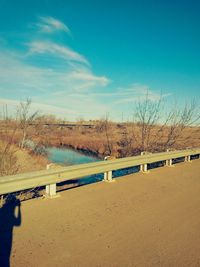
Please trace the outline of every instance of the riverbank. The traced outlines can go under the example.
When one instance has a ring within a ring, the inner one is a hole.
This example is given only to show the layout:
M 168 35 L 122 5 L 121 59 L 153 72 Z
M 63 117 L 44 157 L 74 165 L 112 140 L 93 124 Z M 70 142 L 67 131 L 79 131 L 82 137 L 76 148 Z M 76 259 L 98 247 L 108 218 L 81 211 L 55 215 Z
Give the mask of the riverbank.
M 39 122 L 29 126 L 27 130 L 26 140 L 31 143 L 32 142 L 38 146 L 63 148 L 71 148 L 75 150 L 83 152 L 85 154 L 92 155 L 102 159 L 106 156 L 113 156 L 117 158 L 138 155 L 143 151 L 156 152 L 166 151 L 166 149 L 175 149 L 175 150 L 195 147 L 199 147 L 200 134 L 199 127 L 179 127 L 175 130 L 172 126 L 155 125 L 150 128 L 148 134 L 144 132 L 143 127 L 141 123 L 117 123 L 100 120 L 95 123 L 95 127 L 89 128 L 80 125 L 72 128 L 59 126 L 59 124 L 44 124 L 44 122 Z M 22 134 L 20 129 L 16 129 L 14 136 L 12 138 L 12 142 L 17 145 L 22 141 Z M 11 121 L 6 130 L 5 138 L 10 135 L 11 137 L 14 130 L 14 122 Z
M 117 158 L 138 155 L 141 151 L 158 152 L 166 151 L 167 148 L 174 149 L 184 149 L 188 147 L 199 147 L 199 127 L 186 127 L 183 132 L 178 134 L 174 137 L 170 131 L 170 127 L 165 126 L 161 133 L 159 129 L 162 126 L 154 126 L 147 140 L 145 134 L 145 140 L 142 140 L 142 132 L 140 124 L 135 124 L 131 123 L 121 124 L 113 123 L 109 122 L 109 126 L 102 126 L 97 124 L 95 128 L 86 128 L 82 127 L 66 128 L 49 126 L 42 129 L 42 134 L 33 137 L 36 141 L 41 143 L 46 146 L 63 147 L 71 148 L 86 153 L 90 155 L 94 155 L 102 159 L 106 156 L 111 155 Z
M 162 133 L 158 134 L 159 130 L 159 126 L 155 126 L 151 131 L 151 135 L 149 135 L 148 144 L 146 142 L 142 143 L 141 128 L 141 124 L 125 123 L 120 124 L 111 122 L 100 121 L 96 123 L 95 128 L 85 128 L 81 126 L 69 128 L 50 125 L 47 126 L 43 124 L 39 125 L 35 124 L 28 127 L 26 139 L 28 145 L 30 146 L 34 145 L 37 151 L 33 151 L 41 154 L 44 147 L 52 147 L 68 149 L 69 148 L 89 156 L 94 156 L 102 159 L 106 156 L 113 156 L 117 158 L 139 155 L 142 151 L 157 152 L 166 151 L 167 148 L 179 150 L 187 148 L 198 147 L 200 138 L 199 135 L 200 132 L 198 127 L 186 127 L 181 135 L 175 140 L 177 142 L 166 143 L 169 136 L 170 127 L 167 126 L 162 129 Z M 21 166 L 17 172 L 23 172 L 44 169 L 47 162 L 45 158 L 41 156 L 37 156 L 33 153 L 30 154 L 31 159 L 27 160 L 21 160 L 19 165 Z M 19 146 L 22 138 L 20 129 L 14 130 L 14 123 L 11 121 L 4 134 L 4 139 L 10 147 L 10 140 L 12 141 L 11 145 Z M 9 171 L 2 173 L 3 176 L 16 173 L 16 169 L 10 172 L 14 165 L 8 156 L 8 164 L 4 169 Z M 13 161 L 15 164 L 15 160 L 13 156 Z
M 44 156 L 36 154 L 35 154 L 29 150 L 20 148 L 14 144 L 8 144 L 2 141 L 0 141 L 0 176 L 3 176 L 27 172 L 39 170 L 44 170 L 49 162 L 48 158 Z
M 15 154 L 17 158 L 17 163 L 19 167 L 18 172 L 19 173 L 29 172 L 33 171 L 42 170 L 46 169 L 47 164 L 49 164 L 50 163 L 47 157 L 46 156 L 36 155 L 26 150 L 17 150 Z
M 67 166 L 77 164 L 93 162 L 100 160 L 95 153 L 90 152 L 82 149 L 74 149 L 70 146 L 50 147 L 43 148 L 43 153 L 42 155 L 34 153 L 31 149 L 22 149 L 15 145 L 10 146 L 8 150 L 5 155 L 2 154 L 5 149 L 5 143 L 0 142 L 0 154 L 0 161 L 3 166 L 1 166 L 5 171 L 4 173 L 2 169 L 2 176 L 15 174 L 35 171 L 42 170 L 46 169 L 46 166 L 49 165 L 53 168 L 59 168 L 63 166 Z

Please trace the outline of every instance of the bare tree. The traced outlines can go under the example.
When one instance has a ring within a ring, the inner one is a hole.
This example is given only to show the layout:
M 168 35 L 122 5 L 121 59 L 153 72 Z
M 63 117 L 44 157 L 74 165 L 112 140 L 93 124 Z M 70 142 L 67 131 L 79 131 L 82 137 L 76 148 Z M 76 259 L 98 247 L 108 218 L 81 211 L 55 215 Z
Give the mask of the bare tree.
M 6 109 L 3 110 L 3 116 L 1 121 L 0 140 L 0 176 L 4 175 L 15 174 L 18 170 L 19 167 L 17 163 L 16 150 L 13 146 L 13 141 L 15 134 L 17 130 L 17 124 L 15 119 L 13 119 L 9 118 L 8 113 L 7 107 L 6 105 Z
M 137 122 L 137 125 L 139 129 L 139 134 L 140 138 L 138 139 L 134 138 L 139 142 L 139 146 L 142 152 L 143 151 L 147 150 L 150 148 L 150 144 L 152 131 L 158 124 L 159 120 L 161 116 L 161 112 L 162 96 L 155 100 L 150 99 L 148 91 L 147 92 L 144 100 L 140 100 L 136 105 L 135 110 L 135 122 Z
M 120 139 L 118 143 L 120 147 L 120 151 L 119 149 L 120 155 L 122 157 L 131 156 L 133 154 L 134 148 L 134 134 L 131 134 L 131 133 L 126 124 L 126 126 L 121 127 Z M 131 129 L 132 131 L 132 126 Z
M 113 151 L 113 143 L 111 137 L 111 122 L 109 120 L 109 116 L 107 113 L 104 118 L 98 121 L 95 128 L 98 133 L 101 133 L 105 135 L 106 141 L 104 145 L 105 147 L 105 154 L 110 155 L 108 156 L 112 155 Z
M 135 107 L 134 120 L 133 125 L 137 125 L 139 137 L 137 135 L 134 129 L 132 139 L 134 139 L 141 151 L 149 151 L 147 150 L 156 151 L 162 151 L 168 148 L 175 147 L 180 139 L 183 138 L 184 130 L 191 126 L 197 126 L 199 122 L 200 118 L 199 108 L 198 103 L 194 100 L 186 103 L 183 107 L 179 107 L 176 105 L 170 110 L 163 115 L 164 103 L 162 96 L 155 100 L 151 100 L 147 91 L 147 93 L 144 100 L 137 103 Z
M 20 102 L 19 106 L 17 108 L 17 115 L 19 123 L 19 128 L 21 129 L 22 135 L 21 141 L 20 143 L 20 147 L 23 148 L 24 146 L 25 141 L 27 137 L 28 131 L 28 129 L 37 117 L 38 113 L 38 111 L 34 111 L 36 112 L 30 114 L 31 100 L 32 99 L 28 99 L 24 102 Z
M 166 120 L 167 122 L 167 127 L 165 127 L 165 131 L 167 132 L 166 141 L 164 142 L 164 146 L 165 150 L 166 148 L 174 146 L 178 140 L 179 139 L 181 138 L 183 134 L 185 129 L 191 126 L 198 126 L 200 117 L 199 108 L 198 104 L 194 99 L 189 103 L 185 103 L 184 107 L 182 109 L 175 106 L 173 110 L 170 111 L 168 115 Z

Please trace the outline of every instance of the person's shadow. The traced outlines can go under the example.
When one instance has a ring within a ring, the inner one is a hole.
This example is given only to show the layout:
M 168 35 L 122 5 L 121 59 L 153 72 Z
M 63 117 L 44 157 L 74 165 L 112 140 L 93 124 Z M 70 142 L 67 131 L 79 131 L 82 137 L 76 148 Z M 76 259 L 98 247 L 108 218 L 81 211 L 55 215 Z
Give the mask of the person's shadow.
M 13 232 L 13 227 L 16 226 L 20 226 L 21 224 L 21 218 L 20 201 L 14 197 L 13 196 L 11 200 L 6 202 L 0 209 L 0 266 L 3 267 L 10 267 L 10 258 L 12 246 Z

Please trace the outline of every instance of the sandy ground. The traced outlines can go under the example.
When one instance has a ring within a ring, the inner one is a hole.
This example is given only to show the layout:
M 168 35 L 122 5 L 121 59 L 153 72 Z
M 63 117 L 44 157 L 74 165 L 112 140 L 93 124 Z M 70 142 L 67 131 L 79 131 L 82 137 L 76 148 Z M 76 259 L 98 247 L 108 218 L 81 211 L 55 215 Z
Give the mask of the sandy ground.
M 143 266 L 147 267 L 166 266 L 174 267 L 181 266 L 200 266 L 200 160 L 196 160 L 191 163 L 178 163 L 175 168 L 164 167 L 153 170 L 148 174 L 136 174 L 119 178 L 113 183 L 102 182 L 62 192 L 61 197 L 50 200 L 37 199 L 23 202 L 21 207 L 22 215 L 21 227 L 14 227 L 13 244 L 11 259 L 11 267 L 26 266 L 33 267 L 69 267 L 77 266 L 94 267 L 114 267 Z

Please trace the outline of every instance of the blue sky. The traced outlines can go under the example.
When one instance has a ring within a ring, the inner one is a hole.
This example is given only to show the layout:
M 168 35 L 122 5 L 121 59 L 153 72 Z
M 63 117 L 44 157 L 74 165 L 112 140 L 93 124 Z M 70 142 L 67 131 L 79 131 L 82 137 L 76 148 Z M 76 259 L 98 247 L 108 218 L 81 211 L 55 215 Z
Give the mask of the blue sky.
M 33 103 L 33 107 L 44 113 L 50 113 L 72 120 L 82 117 L 86 119 L 102 118 L 107 112 L 112 119 L 120 120 L 122 116 L 126 119 L 131 119 L 134 104 L 139 98 L 143 99 L 147 89 L 152 100 L 158 99 L 161 93 L 168 105 L 176 101 L 183 103 L 193 98 L 197 99 L 200 95 L 200 5 L 200 1 L 168 0 L 109 1 L 47 0 L 21 1 L 0 0 L 0 105 L 7 103 L 9 107 L 14 107 L 20 101 L 30 97 Z

